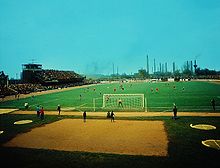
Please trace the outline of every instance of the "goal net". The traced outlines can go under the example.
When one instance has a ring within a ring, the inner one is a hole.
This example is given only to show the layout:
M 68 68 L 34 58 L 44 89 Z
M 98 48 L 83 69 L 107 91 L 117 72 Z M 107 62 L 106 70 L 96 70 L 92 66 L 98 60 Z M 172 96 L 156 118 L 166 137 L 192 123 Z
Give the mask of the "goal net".
M 144 109 L 144 94 L 103 94 L 103 108 L 112 109 L 123 109 L 130 110 L 135 109 L 140 110 Z

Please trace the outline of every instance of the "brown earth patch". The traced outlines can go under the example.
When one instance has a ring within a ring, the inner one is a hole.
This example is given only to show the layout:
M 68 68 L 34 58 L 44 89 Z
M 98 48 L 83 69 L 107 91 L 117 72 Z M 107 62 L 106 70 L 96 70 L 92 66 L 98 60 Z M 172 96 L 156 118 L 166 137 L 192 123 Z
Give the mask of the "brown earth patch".
M 5 146 L 15 147 L 34 148 L 51 149 L 69 151 L 74 151 L 97 152 L 104 153 L 123 154 L 134 155 L 157 156 L 168 156 L 168 140 L 163 121 L 137 121 L 119 120 L 112 122 L 109 120 L 96 120 L 90 119 L 85 122 L 79 119 L 64 119 L 59 121 L 40 127 L 32 129 L 30 132 L 20 134 L 4 145 Z
M 0 114 L 4 114 L 13 112 L 19 110 L 17 109 L 0 109 Z
M 114 112 L 116 116 L 116 120 L 118 116 L 119 117 L 144 117 L 161 116 L 168 116 L 172 117 L 173 116 L 173 112 Z M 178 117 L 187 116 L 216 116 L 216 117 L 220 116 L 220 112 L 178 112 Z M 93 116 L 94 117 L 106 117 L 106 112 L 87 112 L 87 116 L 89 117 Z M 82 116 L 83 113 L 81 112 L 73 112 L 61 111 L 60 115 L 69 115 L 78 116 Z M 21 111 L 15 111 L 10 114 L 36 114 L 36 111 L 23 111 L 19 110 Z M 45 111 L 45 116 L 48 115 L 58 115 L 58 112 L 56 111 Z
M 209 83 L 211 83 L 220 84 L 220 80 L 218 81 L 213 81 Z

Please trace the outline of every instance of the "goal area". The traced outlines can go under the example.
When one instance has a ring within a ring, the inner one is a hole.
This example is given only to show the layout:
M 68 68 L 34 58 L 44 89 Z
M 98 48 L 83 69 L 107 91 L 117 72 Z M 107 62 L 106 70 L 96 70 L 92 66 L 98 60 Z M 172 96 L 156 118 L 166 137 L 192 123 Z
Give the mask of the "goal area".
M 126 110 L 130 111 L 131 110 L 136 110 L 140 111 L 144 110 L 145 104 L 144 94 L 103 94 L 103 108 L 106 109 L 115 110 L 119 110 L 121 111 Z

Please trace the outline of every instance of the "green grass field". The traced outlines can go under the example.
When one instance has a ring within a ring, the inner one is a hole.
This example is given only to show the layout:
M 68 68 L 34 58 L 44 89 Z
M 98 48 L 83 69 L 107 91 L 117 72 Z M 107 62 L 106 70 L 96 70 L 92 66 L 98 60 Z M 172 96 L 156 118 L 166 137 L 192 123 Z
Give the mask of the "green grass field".
M 183 168 L 190 167 L 208 167 L 210 168 L 219 167 L 220 151 L 202 145 L 201 141 L 209 139 L 220 139 L 220 117 L 181 117 L 175 121 L 169 117 L 116 117 L 117 123 L 121 120 L 159 120 L 164 122 L 165 127 L 168 137 L 169 142 L 168 147 L 168 157 L 144 156 L 136 156 L 98 153 L 80 152 L 71 152 L 51 150 L 8 147 L 2 147 L 3 144 L 19 134 L 44 125 L 50 123 L 66 118 L 81 118 L 81 116 L 68 116 L 46 115 L 44 120 L 42 121 L 34 115 L 17 115 L 12 113 L 10 114 L 0 114 L 0 130 L 5 131 L 0 136 L 0 163 L 6 167 L 13 167 L 32 168 L 43 167 L 47 168 L 52 167 L 66 168 L 73 167 L 89 167 L 93 168 L 102 167 L 124 167 L 128 168 L 153 167 L 157 168 L 164 167 L 174 168 L 179 167 Z M 102 106 L 102 94 L 107 93 L 114 93 L 113 89 L 117 88 L 117 93 L 144 93 L 147 100 L 147 111 L 171 111 L 174 101 L 177 105 L 179 111 L 213 111 L 209 101 L 215 97 L 217 104 L 219 101 L 220 89 L 220 85 L 206 82 L 177 82 L 173 83 L 132 83 L 131 87 L 129 83 L 124 84 L 125 91 L 119 90 L 119 84 L 107 84 L 91 86 L 87 88 L 82 88 L 61 92 L 27 98 L 18 100 L 3 102 L 0 103 L 0 108 L 18 108 L 23 109 L 23 106 L 26 101 L 31 105 L 30 109 L 34 111 L 37 104 L 41 105 L 47 110 L 56 110 L 57 104 L 61 104 L 62 108 L 74 107 L 74 109 L 79 111 L 84 109 L 93 111 L 93 98 L 97 98 L 97 106 Z M 208 130 L 210 131 L 192 129 L 189 125 L 202 124 L 210 124 L 216 126 L 216 130 Z M 16 120 L 30 119 L 34 122 L 24 125 L 13 125 Z M 88 117 L 88 121 L 90 118 L 105 119 L 105 117 Z M 160 89 L 158 93 L 154 92 L 156 88 Z M 80 100 L 79 94 L 82 94 L 82 100 Z M 150 92 L 153 87 L 154 93 Z M 104 110 L 97 107 L 97 110 Z M 176 89 L 172 88 L 175 84 Z M 218 105 L 217 112 L 220 110 Z M 92 90 L 96 87 L 96 91 Z M 184 86 L 184 92 L 182 89 Z
M 120 89 L 119 83 L 105 84 L 90 86 L 83 88 L 77 88 L 72 90 L 44 95 L 36 96 L 32 99 L 31 97 L 18 100 L 9 101 L 0 103 L 0 108 L 15 108 L 24 109 L 24 103 L 28 102 L 30 106 L 29 110 L 35 110 L 37 105 L 43 106 L 45 110 L 56 110 L 57 105 L 60 104 L 63 109 L 68 109 L 77 111 L 81 111 L 85 110 L 90 111 L 94 111 L 94 106 L 93 102 L 95 98 L 95 111 L 106 111 L 107 109 L 102 109 L 102 100 L 103 94 L 110 94 L 114 93 L 121 94 L 144 94 L 146 99 L 144 111 L 171 111 L 172 109 L 173 103 L 177 103 L 178 111 L 201 111 L 208 112 L 213 111 L 210 102 L 212 98 L 215 98 L 217 107 L 216 106 L 216 111 L 220 111 L 219 105 L 220 95 L 220 85 L 218 84 L 206 82 L 169 82 L 152 83 L 146 82 L 144 83 L 131 83 L 123 83 L 124 90 Z M 123 111 L 123 108 L 119 109 L 111 109 L 117 111 Z M 113 92 L 114 88 L 116 88 L 116 92 Z M 151 87 L 154 90 L 151 93 Z M 156 92 L 156 88 L 160 89 Z M 80 93 L 82 97 L 80 101 Z M 95 87 L 95 91 L 93 90 Z
M 171 168 L 202 167 L 217 168 L 219 164 L 220 151 L 202 145 L 200 141 L 210 139 L 219 139 L 220 133 L 220 117 L 181 117 L 177 120 L 172 120 L 171 117 L 125 117 L 117 118 L 117 123 L 121 120 L 157 120 L 164 121 L 166 131 L 168 135 L 169 142 L 168 147 L 168 157 L 144 156 L 121 155 L 113 154 L 81 152 L 71 152 L 40 149 L 33 149 L 14 147 L 3 147 L 1 145 L 20 133 L 26 132 L 35 127 L 39 127 L 49 123 L 57 121 L 66 118 L 81 118 L 81 116 L 67 116 L 57 117 L 57 115 L 47 115 L 43 121 L 37 118 L 36 115 L 26 115 L 2 114 L 0 120 L 0 129 L 5 131 L 0 136 L 0 163 L 6 167 L 38 168 L 36 167 L 46 168 L 53 167 L 66 168 L 75 167 L 73 168 L 89 167 L 93 168 L 102 167 L 122 167 L 131 168 L 150 167 L 154 168 L 167 167 Z M 208 131 L 192 129 L 189 125 L 192 124 L 201 124 L 199 123 L 215 125 L 217 129 Z M 23 119 L 33 119 L 32 123 L 24 125 L 13 125 L 14 122 Z M 102 120 L 106 118 L 98 118 Z

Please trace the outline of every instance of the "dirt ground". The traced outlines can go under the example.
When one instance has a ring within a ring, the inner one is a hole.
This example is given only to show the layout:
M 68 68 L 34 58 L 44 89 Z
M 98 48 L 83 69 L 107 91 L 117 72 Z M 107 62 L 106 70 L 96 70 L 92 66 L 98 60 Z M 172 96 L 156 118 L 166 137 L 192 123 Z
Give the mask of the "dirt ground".
M 17 111 L 19 109 L 0 109 L 0 114 L 4 114 L 14 112 L 12 111 Z
M 145 117 L 162 116 L 173 116 L 173 112 L 114 112 L 116 116 L 116 118 L 119 117 Z M 179 117 L 184 116 L 217 116 L 215 117 L 220 116 L 220 113 L 218 112 L 178 112 L 178 114 L 177 114 Z M 102 117 L 106 117 L 106 112 L 87 112 L 87 116 L 93 116 Z M 67 115 L 82 116 L 82 112 L 73 112 L 61 111 L 60 115 Z M 36 114 L 36 112 L 34 111 L 21 111 L 18 110 L 11 113 L 12 114 Z M 48 115 L 58 115 L 58 112 L 56 111 L 45 111 L 45 116 Z
M 220 84 L 220 80 L 216 81 L 214 81 L 210 83 Z
M 4 145 L 5 146 L 15 147 L 51 149 L 69 151 L 76 151 L 99 152 L 103 153 L 124 154 L 133 155 L 156 156 L 167 156 L 168 152 L 168 140 L 163 121 L 136 121 L 120 120 L 113 122 L 109 120 L 99 120 L 91 119 L 84 122 L 80 119 L 64 119 L 59 121 L 40 127 L 32 129 L 30 132 L 20 134 Z

